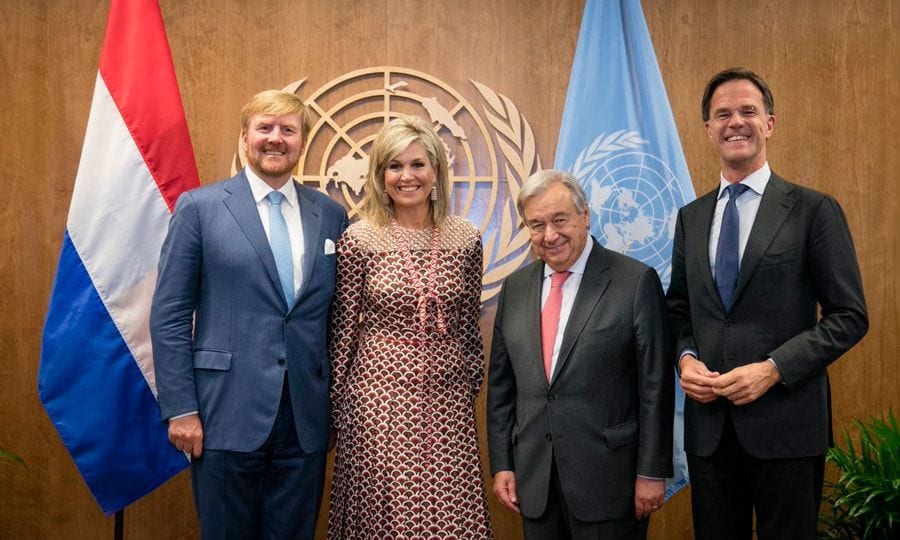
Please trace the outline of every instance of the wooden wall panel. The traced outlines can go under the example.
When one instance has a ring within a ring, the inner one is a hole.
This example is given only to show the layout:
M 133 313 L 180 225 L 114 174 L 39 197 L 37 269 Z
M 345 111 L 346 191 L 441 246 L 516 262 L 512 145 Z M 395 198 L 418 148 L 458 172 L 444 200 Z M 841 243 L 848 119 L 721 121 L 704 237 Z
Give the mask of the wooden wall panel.
M 900 395 L 892 358 L 897 354 L 898 298 L 895 274 L 890 270 L 900 255 L 896 211 L 898 201 L 895 173 L 900 161 L 893 145 L 878 134 L 882 127 L 900 119 L 900 80 L 896 75 L 900 62 L 898 33 L 900 10 L 893 2 L 710 2 L 699 0 L 676 2 L 645 2 L 645 10 L 695 186 L 702 193 L 714 188 L 718 171 L 715 153 L 706 141 L 699 115 L 699 102 L 706 79 L 718 69 L 741 64 L 757 71 L 767 79 L 775 96 L 777 126 L 768 146 L 770 164 L 781 176 L 833 195 L 843 204 L 855 239 L 870 311 L 870 332 L 863 342 L 831 368 L 836 426 L 850 419 L 900 408 Z
M 836 423 L 900 408 L 897 368 L 898 289 L 895 267 L 900 261 L 896 172 L 900 167 L 892 130 L 900 121 L 900 38 L 900 10 L 892 0 L 814 0 L 739 2 L 732 0 L 644 0 L 644 9 L 696 189 L 703 193 L 716 185 L 717 161 L 699 119 L 699 102 L 704 83 L 716 70 L 737 64 L 753 68 L 769 80 L 775 94 L 777 122 L 769 157 L 773 168 L 788 179 L 834 194 L 844 206 L 855 238 L 870 307 L 871 330 L 864 342 L 831 368 Z M 161 1 L 201 178 L 204 184 L 229 175 L 238 135 L 238 110 L 253 93 L 308 77 L 303 90 L 309 92 L 345 73 L 365 67 L 392 65 L 415 69 L 437 77 L 475 103 L 481 102 L 469 79 L 482 82 L 511 99 L 531 124 L 543 165 L 551 166 L 583 1 L 276 0 L 265 4 L 234 0 Z M 0 0 L 0 114 L 9 121 L 0 149 L 0 276 L 0 443 L 24 455 L 30 466 L 25 474 L 0 466 L 0 538 L 99 538 L 112 536 L 112 521 L 99 511 L 39 404 L 35 391 L 40 335 L 84 133 L 109 0 L 34 1 Z M 196 538 L 198 526 L 185 473 L 126 510 L 127 538 Z M 651 538 L 690 538 L 689 494 L 686 489 L 654 518 Z M 517 519 L 489 498 L 498 539 L 520 538 Z M 483 327 L 487 334 L 494 309 L 488 306 Z

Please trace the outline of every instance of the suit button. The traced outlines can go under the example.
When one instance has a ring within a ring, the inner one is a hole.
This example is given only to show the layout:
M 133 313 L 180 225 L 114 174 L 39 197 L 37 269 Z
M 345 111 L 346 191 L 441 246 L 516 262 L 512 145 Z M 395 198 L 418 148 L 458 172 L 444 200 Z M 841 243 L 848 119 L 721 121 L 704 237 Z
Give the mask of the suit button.
M 547 398 L 548 402 L 552 402 L 551 403 L 556 401 L 557 397 L 556 395 L 550 394 Z
M 552 441 L 552 434 L 548 433 L 545 436 L 547 441 Z
M 286 362 L 284 358 L 280 358 L 277 360 L 277 364 L 280 366 L 284 366 Z
M 731 328 L 734 324 L 732 319 L 726 319 L 724 324 L 726 328 L 727 327 Z

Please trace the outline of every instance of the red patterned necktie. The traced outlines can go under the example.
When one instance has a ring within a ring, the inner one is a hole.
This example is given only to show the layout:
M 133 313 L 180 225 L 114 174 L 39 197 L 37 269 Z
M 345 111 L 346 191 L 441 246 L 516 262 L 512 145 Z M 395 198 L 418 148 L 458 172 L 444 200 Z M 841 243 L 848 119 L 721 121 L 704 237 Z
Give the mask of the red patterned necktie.
M 545 374 L 549 383 L 551 378 L 552 360 L 552 356 L 559 323 L 562 300 L 562 287 L 567 278 L 570 276 L 571 272 L 565 271 L 563 272 L 554 272 L 551 276 L 551 287 L 543 308 L 541 315 L 541 329 L 542 351 Z

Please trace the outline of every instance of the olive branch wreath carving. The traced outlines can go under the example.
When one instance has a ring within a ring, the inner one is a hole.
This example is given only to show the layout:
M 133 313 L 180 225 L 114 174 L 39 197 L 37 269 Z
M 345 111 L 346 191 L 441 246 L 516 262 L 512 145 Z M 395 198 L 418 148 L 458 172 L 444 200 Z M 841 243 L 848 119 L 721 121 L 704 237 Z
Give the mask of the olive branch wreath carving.
M 582 181 L 591 174 L 598 165 L 599 161 L 615 151 L 637 147 L 648 142 L 640 137 L 638 132 L 634 131 L 619 130 L 607 135 L 602 133 L 587 147 L 579 154 L 572 169 L 573 176 Z
M 499 294 L 501 281 L 525 261 L 530 251 L 524 248 L 529 242 L 529 232 L 520 222 L 516 214 L 515 201 L 524 182 L 533 172 L 541 169 L 540 159 L 537 154 L 533 132 L 528 122 L 508 97 L 496 93 L 485 85 L 470 79 L 486 103 L 484 110 L 489 123 L 496 132 L 496 142 L 505 160 L 504 171 L 509 191 L 509 199 L 505 204 L 499 229 L 491 233 L 485 240 L 484 250 L 485 255 L 482 304 Z M 495 265 L 494 261 L 505 261 Z

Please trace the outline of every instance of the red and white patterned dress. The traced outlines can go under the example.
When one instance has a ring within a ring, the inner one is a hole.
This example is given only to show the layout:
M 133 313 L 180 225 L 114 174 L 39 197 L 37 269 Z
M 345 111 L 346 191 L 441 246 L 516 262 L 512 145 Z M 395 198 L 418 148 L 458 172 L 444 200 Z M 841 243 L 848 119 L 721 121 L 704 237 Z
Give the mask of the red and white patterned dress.
M 328 539 L 440 538 L 492 538 L 476 432 L 475 399 L 484 377 L 484 357 L 479 325 L 482 272 L 482 246 L 479 232 L 466 219 L 450 216 L 441 227 L 439 250 L 432 250 L 432 229 L 422 231 L 378 226 L 365 219 L 350 226 L 338 242 L 337 285 L 331 318 L 332 422 L 339 431 L 329 510 Z M 416 283 L 436 285 L 418 296 Z M 435 281 L 427 280 L 430 268 Z

